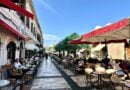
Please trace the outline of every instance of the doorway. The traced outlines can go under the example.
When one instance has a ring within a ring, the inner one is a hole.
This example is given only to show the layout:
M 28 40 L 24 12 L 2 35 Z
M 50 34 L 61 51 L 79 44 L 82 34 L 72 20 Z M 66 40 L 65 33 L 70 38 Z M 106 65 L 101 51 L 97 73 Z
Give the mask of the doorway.
M 9 62 L 14 63 L 15 59 L 16 46 L 16 44 L 15 43 L 11 41 L 7 46 L 7 59 L 8 59 L 12 60 Z

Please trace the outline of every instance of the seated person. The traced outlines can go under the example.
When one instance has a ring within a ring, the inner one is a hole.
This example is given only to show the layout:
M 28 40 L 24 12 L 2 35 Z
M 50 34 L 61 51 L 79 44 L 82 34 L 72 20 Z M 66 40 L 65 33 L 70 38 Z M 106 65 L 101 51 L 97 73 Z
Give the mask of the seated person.
M 126 61 L 122 61 L 121 63 L 121 67 L 123 70 L 127 70 L 127 65 Z
M 117 60 L 113 60 L 112 65 L 114 70 L 116 71 L 117 75 L 121 76 L 125 74 L 119 65 L 119 61 Z
M 91 63 L 96 63 L 94 64 L 98 63 L 98 59 L 89 57 L 88 62 Z
M 17 58 L 14 63 L 15 70 L 16 69 L 21 69 L 25 68 L 19 61 Z
M 31 66 L 33 62 L 34 61 L 32 61 L 28 59 L 25 60 L 25 64 L 27 67 L 31 67 Z
M 83 66 L 84 65 L 84 61 L 83 60 L 79 60 L 78 62 L 78 66 Z
M 104 67 L 107 69 L 109 65 L 110 59 L 105 57 L 105 58 L 102 59 L 103 68 Z
M 121 76 L 125 75 L 124 71 L 123 70 L 119 70 L 115 73 L 117 73 L 117 75 Z
M 85 67 L 84 66 L 85 62 L 83 60 L 79 60 L 78 62 L 78 66 L 80 69 L 84 69 Z
M 86 64 L 87 60 L 86 62 L 86 57 L 84 55 L 81 59 L 85 62 L 83 63 Z

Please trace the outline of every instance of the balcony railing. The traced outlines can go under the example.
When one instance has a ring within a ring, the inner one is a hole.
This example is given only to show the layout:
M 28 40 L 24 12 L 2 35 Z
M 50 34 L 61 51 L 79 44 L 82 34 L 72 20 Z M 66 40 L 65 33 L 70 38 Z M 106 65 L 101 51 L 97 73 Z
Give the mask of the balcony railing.
M 16 13 L 16 12 L 11 10 L 11 11 L 8 9 L 7 9 L 0 7 L 0 19 L 4 21 L 5 22 L 15 30 L 26 37 L 29 37 L 35 41 L 38 42 L 38 40 L 36 38 L 26 26 L 21 20 L 20 18 Z
M 17 32 L 21 33 L 22 35 L 25 35 L 26 32 L 25 33 L 24 26 L 22 24 L 19 23 L 21 21 L 18 19 L 18 16 L 15 16 L 14 14 L 12 18 L 12 15 L 11 15 L 13 13 L 9 12 L 9 10 L 8 11 L 5 9 L 4 8 L 0 8 L 0 19 L 7 23 L 8 25 L 11 26 L 13 29 L 17 30 Z M 16 18 L 14 19 L 14 18 Z M 15 19 L 17 19 L 15 20 Z M 18 20 L 16 21 L 16 20 Z
M 36 38 L 33 34 L 33 32 L 32 34 L 28 28 L 26 28 L 26 33 L 28 37 L 32 37 L 31 38 L 34 42 L 35 43 L 39 44 L 38 40 Z

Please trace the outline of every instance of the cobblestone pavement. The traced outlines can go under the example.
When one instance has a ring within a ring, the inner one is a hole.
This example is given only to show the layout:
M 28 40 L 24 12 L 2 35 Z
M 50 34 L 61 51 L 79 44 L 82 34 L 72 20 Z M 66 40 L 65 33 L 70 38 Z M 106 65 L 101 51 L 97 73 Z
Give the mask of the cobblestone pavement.
M 32 85 L 31 90 L 70 90 L 70 87 L 64 78 L 57 69 L 50 59 L 50 58 L 47 60 L 43 60 L 43 61 L 40 68 L 39 67 L 38 73 L 35 79 L 34 80 Z

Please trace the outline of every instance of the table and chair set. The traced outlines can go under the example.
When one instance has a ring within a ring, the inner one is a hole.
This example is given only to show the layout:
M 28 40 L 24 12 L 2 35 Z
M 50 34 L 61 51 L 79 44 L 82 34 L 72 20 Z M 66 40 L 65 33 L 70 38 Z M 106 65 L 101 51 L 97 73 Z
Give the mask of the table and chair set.
M 22 90 L 24 84 L 25 85 L 29 85 L 31 84 L 33 80 L 35 75 L 36 75 L 38 68 L 40 65 L 41 61 L 39 61 L 41 60 L 37 61 L 34 63 L 29 64 L 31 65 L 26 65 L 26 68 L 24 68 L 17 70 L 14 69 L 13 65 L 9 64 L 11 65 L 5 64 L 7 65 L 2 65 L 0 68 L 0 76 L 1 74 L 0 81 L 0 90 L 2 90 L 2 88 L 7 87 L 11 88 L 9 87 L 13 88 L 8 90 L 15 90 L 19 85 L 21 89 L 19 90 Z
M 10 81 L 5 79 L 2 79 L 2 71 L 4 70 L 0 69 L 0 90 L 1 90 L 1 88 L 6 86 L 9 85 Z
M 81 73 L 81 74 L 85 74 L 85 78 L 86 78 L 85 82 L 86 86 L 86 90 L 92 90 L 88 88 L 94 88 L 102 90 L 117 90 L 115 89 L 119 90 L 116 88 L 121 88 L 123 90 L 130 90 L 130 75 L 129 71 L 128 74 L 125 73 L 126 71 L 122 69 L 123 70 L 118 70 L 116 69 L 112 66 L 106 66 L 104 67 L 101 62 L 95 62 L 97 63 L 93 62 L 95 63 L 84 62 L 86 63 L 81 65 L 76 64 L 76 66 L 74 63 L 74 69 L 76 70 L 72 70 L 76 72 L 76 74 L 80 74 L 80 72 L 82 71 L 85 73 Z M 56 58 L 55 58 L 56 60 L 58 59 Z M 71 66 L 73 66 L 72 64 Z M 67 69 L 69 69 L 68 67 Z
M 124 86 L 125 87 L 128 89 L 126 90 L 130 90 L 129 87 L 130 89 L 130 78 L 127 78 L 127 75 L 123 74 L 125 75 L 118 75 L 118 74 L 116 70 L 111 68 L 112 69 L 106 69 L 103 67 L 99 66 L 95 66 L 94 68 L 89 67 L 85 68 L 86 84 L 86 88 L 93 88 L 93 87 L 97 89 L 104 90 L 116 90 L 116 86 L 120 86 L 122 90 L 124 90 Z

